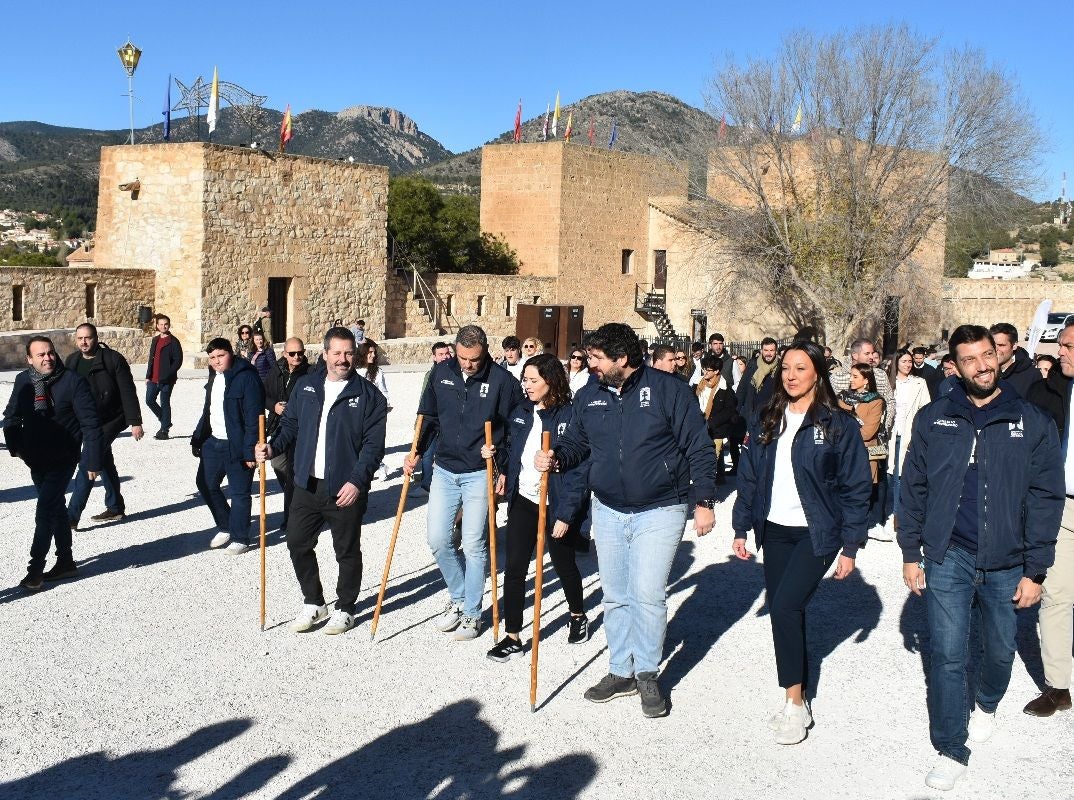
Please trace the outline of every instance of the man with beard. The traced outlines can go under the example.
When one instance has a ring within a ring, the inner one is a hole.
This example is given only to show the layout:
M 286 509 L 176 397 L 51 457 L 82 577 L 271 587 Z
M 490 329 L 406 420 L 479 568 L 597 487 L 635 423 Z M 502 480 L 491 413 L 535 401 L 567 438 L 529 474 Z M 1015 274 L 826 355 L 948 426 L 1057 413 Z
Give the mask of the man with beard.
M 167 441 L 172 422 L 170 397 L 178 378 L 178 374 L 183 362 L 183 351 L 178 339 L 170 334 L 170 318 L 162 313 L 155 316 L 155 326 L 158 333 L 151 341 L 147 363 L 145 404 L 158 419 L 161 427 L 154 438 Z
M 762 341 L 759 354 L 749 362 L 739 384 L 737 395 L 739 414 L 746 420 L 750 420 L 772 395 L 774 378 L 779 378 L 776 374 L 777 344 L 775 338 L 765 337 Z
M 25 346 L 29 368 L 17 375 L 3 417 L 7 445 L 11 455 L 22 458 L 28 467 L 38 497 L 28 571 L 20 586 L 29 593 L 42 590 L 44 580 L 58 580 L 75 576 L 77 572 L 72 552 L 72 536 L 65 503 L 65 491 L 77 465 L 86 470 L 89 482 L 95 479 L 101 463 L 101 431 L 96 405 L 89 384 L 74 371 L 66 369 L 49 338 L 33 335 Z M 45 562 L 53 539 L 56 543 L 57 562 L 52 569 L 45 573 Z
M 304 342 L 295 336 L 286 340 L 283 354 L 263 380 L 265 391 L 265 407 L 268 412 L 266 427 L 266 437 L 271 438 L 278 430 L 280 421 L 297 381 L 309 372 L 310 366 L 306 357 Z M 284 495 L 284 506 L 279 531 L 286 533 L 294 489 L 293 474 L 293 447 L 278 453 L 270 460 Z
M 1018 332 L 1016 327 L 1010 323 L 1000 322 L 992 325 L 989 330 L 995 341 L 1001 379 L 1005 381 L 1024 398 L 1028 396 L 1031 386 L 1040 381 L 1041 377 L 1027 351 L 1018 346 Z
M 256 458 L 260 462 L 294 448 L 294 499 L 286 542 L 303 596 L 303 607 L 289 628 L 295 632 L 305 632 L 328 617 L 315 550 L 320 530 L 327 524 L 331 531 L 338 569 L 335 609 L 322 632 L 336 636 L 354 627 L 356 604 L 362 577 L 361 527 L 373 474 L 383 458 L 388 404 L 382 392 L 355 371 L 356 346 L 353 333 L 342 325 L 328 330 L 324 343 L 325 371 L 314 371 L 299 379 L 284 410 L 276 436 L 266 445 L 257 445 Z
M 142 420 L 137 392 L 128 362 L 120 353 L 99 342 L 97 330 L 93 324 L 85 323 L 76 328 L 75 336 L 78 352 L 72 353 L 65 362 L 66 368 L 75 371 L 88 382 L 95 401 L 102 428 L 100 475 L 105 488 L 105 511 L 90 517 L 95 521 L 111 521 L 124 519 L 125 503 L 121 493 L 120 482 L 111 447 L 119 433 L 130 426 L 133 439 L 138 442 L 143 436 Z M 81 468 L 77 471 L 67 511 L 71 527 L 75 531 L 93 486 L 86 470 Z
M 970 755 L 966 742 L 987 742 L 996 727 L 996 710 L 1008 686 L 1016 648 L 1017 610 L 1031 607 L 1040 600 L 1041 586 L 1053 562 L 1064 497 L 1063 458 L 1055 425 L 1043 411 L 1024 399 L 999 378 L 999 360 L 993 336 L 982 326 L 964 325 L 956 329 L 949 340 L 961 381 L 949 394 L 925 406 L 916 415 L 903 471 L 898 542 L 903 554 L 903 579 L 910 592 L 925 594 L 932 653 L 928 681 L 928 703 L 931 741 L 940 756 L 925 780 L 930 787 L 949 791 L 965 771 Z M 976 671 L 972 709 L 966 709 L 971 612 L 975 605 L 981 621 L 982 659 Z
M 538 471 L 567 470 L 589 460 L 589 485 L 592 492 L 592 530 L 597 546 L 609 655 L 609 673 L 584 694 L 594 704 L 640 693 L 643 714 L 647 717 L 665 716 L 668 707 L 657 681 L 667 623 L 666 584 L 671 564 L 683 535 L 688 514 L 692 514 L 697 535 L 705 536 L 714 526 L 716 456 L 698 402 L 688 386 L 671 375 L 644 365 L 639 339 L 632 329 L 621 323 L 607 323 L 586 337 L 584 345 L 599 380 L 588 383 L 575 395 L 572 421 L 553 450 L 537 453 L 534 464 Z

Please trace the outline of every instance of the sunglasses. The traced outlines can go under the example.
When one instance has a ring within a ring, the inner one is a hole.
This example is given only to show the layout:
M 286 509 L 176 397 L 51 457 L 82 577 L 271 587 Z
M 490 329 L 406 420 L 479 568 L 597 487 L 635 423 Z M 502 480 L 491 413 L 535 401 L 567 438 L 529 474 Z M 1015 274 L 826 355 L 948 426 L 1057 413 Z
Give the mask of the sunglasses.
M 584 360 L 586 356 L 575 354 L 570 356 L 570 360 Z
M 303 351 L 288 351 L 287 350 L 286 355 L 292 357 L 296 357 L 300 356 L 304 354 Z
M 523 345 L 523 349 L 527 349 L 528 350 L 533 349 L 537 346 L 531 344 Z
M 686 356 L 682 355 L 678 356 L 675 356 L 675 360 L 678 361 L 684 361 L 686 360 Z

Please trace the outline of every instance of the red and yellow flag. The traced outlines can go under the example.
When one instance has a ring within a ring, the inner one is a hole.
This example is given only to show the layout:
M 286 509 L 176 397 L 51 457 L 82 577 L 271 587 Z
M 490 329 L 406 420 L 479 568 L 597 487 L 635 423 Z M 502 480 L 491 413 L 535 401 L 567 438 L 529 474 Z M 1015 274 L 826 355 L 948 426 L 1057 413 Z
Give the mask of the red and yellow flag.
M 568 114 L 566 125 L 564 138 L 565 142 L 569 143 L 572 132 L 572 123 L 573 109 Z
M 290 105 L 288 104 L 281 124 L 280 135 L 280 153 L 285 152 L 286 145 L 293 137 Z

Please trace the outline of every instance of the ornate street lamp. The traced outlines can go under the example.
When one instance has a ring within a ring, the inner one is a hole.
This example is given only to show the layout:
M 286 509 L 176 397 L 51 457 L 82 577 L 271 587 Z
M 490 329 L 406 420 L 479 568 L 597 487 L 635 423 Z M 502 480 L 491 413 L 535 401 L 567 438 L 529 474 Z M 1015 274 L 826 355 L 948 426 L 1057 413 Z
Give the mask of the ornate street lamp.
M 134 145 L 133 110 L 133 76 L 138 65 L 142 51 L 129 40 L 116 51 L 128 76 L 128 92 L 130 111 L 130 136 L 129 143 Z

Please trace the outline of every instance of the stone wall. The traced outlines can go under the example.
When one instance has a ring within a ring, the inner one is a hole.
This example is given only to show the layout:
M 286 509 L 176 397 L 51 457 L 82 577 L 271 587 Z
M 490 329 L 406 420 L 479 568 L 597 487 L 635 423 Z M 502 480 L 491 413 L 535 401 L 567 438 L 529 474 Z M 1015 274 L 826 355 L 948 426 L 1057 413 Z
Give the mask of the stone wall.
M 0 334 L 0 369 L 23 369 L 27 366 L 25 347 L 30 338 L 35 335 L 43 335 L 52 339 L 58 353 L 63 359 L 76 350 L 75 330 L 71 328 L 12 332 Z M 139 328 L 99 327 L 98 332 L 100 341 L 124 355 L 131 364 L 144 364 L 148 359 L 148 353 L 151 336 Z M 144 379 L 144 370 L 133 369 L 135 381 Z
M 451 318 L 442 317 L 440 321 L 442 329 L 453 337 L 459 327 L 469 324 L 481 325 L 496 346 L 500 338 L 515 334 L 517 305 L 540 303 L 555 302 L 556 278 L 548 276 L 439 273 L 432 284 L 438 296 L 451 310 Z
M 137 326 L 139 306 L 153 306 L 155 272 L 151 270 L 123 269 L 100 269 L 92 267 L 31 267 L 1 266 L 0 274 L 0 331 L 74 328 L 84 322 L 92 322 L 98 326 Z M 14 287 L 22 287 L 22 320 L 13 320 L 13 301 Z M 95 316 L 87 317 L 87 286 L 95 286 Z
M 1052 299 L 1053 311 L 1074 313 L 1074 283 L 1033 280 L 981 280 L 967 279 L 943 279 L 942 301 L 940 313 L 941 327 L 950 333 L 960 324 L 977 324 L 988 326 L 997 322 L 1008 322 L 1016 326 L 1020 337 L 1024 337 L 1038 305 L 1045 299 Z

